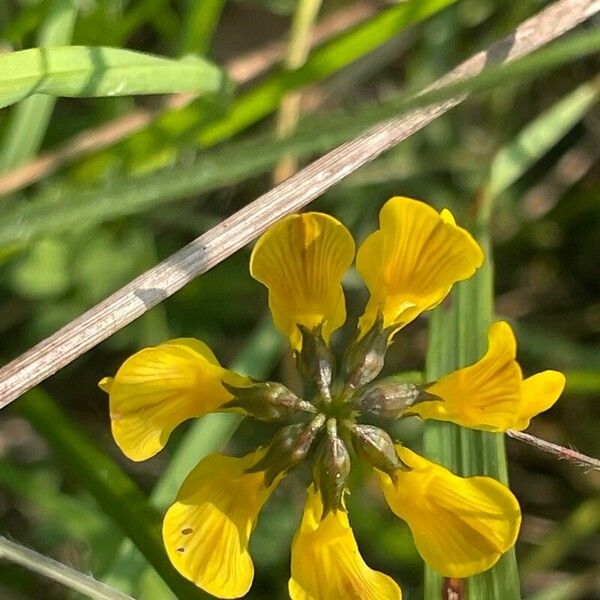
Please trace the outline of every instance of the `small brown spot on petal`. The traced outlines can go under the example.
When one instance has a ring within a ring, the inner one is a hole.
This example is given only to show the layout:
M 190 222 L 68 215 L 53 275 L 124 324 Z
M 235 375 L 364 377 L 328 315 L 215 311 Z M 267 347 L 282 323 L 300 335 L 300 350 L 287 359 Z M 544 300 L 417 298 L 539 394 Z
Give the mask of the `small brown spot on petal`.
M 182 529 L 181 532 L 182 535 L 188 535 L 192 533 L 193 533 L 193 529 L 189 527 Z
M 185 548 L 183 547 L 179 547 L 175 550 L 180 553 L 181 553 L 185 552 Z

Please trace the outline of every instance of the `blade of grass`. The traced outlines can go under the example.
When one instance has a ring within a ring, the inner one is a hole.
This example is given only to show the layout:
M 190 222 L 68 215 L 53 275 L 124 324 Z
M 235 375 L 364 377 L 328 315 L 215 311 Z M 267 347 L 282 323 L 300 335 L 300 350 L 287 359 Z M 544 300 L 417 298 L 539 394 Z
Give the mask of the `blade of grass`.
M 58 582 L 74 591 L 84 594 L 89 598 L 96 600 L 134 600 L 130 597 L 82 573 L 76 571 L 54 560 L 0 536 L 0 559 L 4 559 L 22 566 L 33 572 Z
M 381 13 L 319 47 L 311 53 L 303 65 L 291 71 L 284 68 L 277 70 L 266 80 L 233 101 L 226 116 L 202 127 L 197 134 L 197 142 L 203 146 L 210 146 L 229 138 L 266 116 L 276 109 L 286 93 L 321 80 L 345 67 L 378 47 L 408 27 L 424 20 L 455 2 L 457 0 L 431 0 L 425 3 L 418 0 L 408 0 Z
M 465 94 L 382 123 L 325 155 L 251 203 L 127 285 L 0 370 L 0 406 L 4 406 L 102 340 L 108 337 L 184 286 L 195 277 L 205 272 L 259 235 L 280 218 L 303 207 L 345 177 L 410 136 L 463 100 Z M 465 62 L 442 80 L 461 80 L 492 62 L 515 59 L 529 53 L 573 27 L 594 12 L 600 10 L 600 3 L 587 0 L 560 0 L 521 25 L 509 36 Z M 600 30 L 592 36 L 594 44 L 600 43 Z M 590 38 L 582 45 L 589 50 Z M 506 42 L 512 46 L 507 56 Z
M 182 25 L 179 49 L 179 54 L 196 53 L 202 55 L 207 54 L 211 43 L 213 34 L 219 21 L 222 12 L 225 5 L 225 0 L 203 0 L 201 3 L 196 0 L 184 0 L 184 14 L 182 20 Z
M 193 422 L 170 459 L 168 466 L 157 483 L 150 497 L 150 504 L 161 512 L 173 501 L 181 484 L 193 467 L 203 458 L 209 454 L 223 449 L 239 425 L 242 419 L 239 415 L 214 413 Z M 279 356 L 282 346 L 281 336 L 275 331 L 269 316 L 257 328 L 252 337 L 230 366 L 231 370 L 262 380 L 267 378 Z M 134 593 L 137 583 L 142 577 L 148 566 L 131 542 L 127 539 L 119 549 L 111 567 L 102 579 L 109 584 Z
M 485 263 L 473 278 L 455 286 L 450 306 L 441 306 L 436 310 L 430 326 L 430 336 L 426 370 L 428 380 L 433 380 L 446 373 L 476 361 L 485 351 L 486 334 L 493 317 L 493 275 L 486 220 L 478 224 L 478 240 L 486 256 Z M 507 469 L 503 435 L 465 429 L 450 423 L 438 423 L 426 422 L 424 438 L 425 453 L 433 460 L 441 463 L 462 476 L 488 475 L 507 484 Z M 469 600 L 519 600 L 521 596 L 515 557 L 512 550 L 505 554 L 493 568 L 468 580 Z M 443 589 L 443 578 L 426 566 L 425 583 L 425 600 L 439 600 Z
M 43 95 L 34 95 L 22 101 L 15 109 L 7 126 L 0 151 L 0 172 L 10 169 L 22 164 L 36 155 L 40 148 L 56 102 L 54 97 Z M 38 37 L 38 45 L 44 47 L 62 45 L 70 43 L 73 34 L 77 12 L 77 6 L 74 0 L 54 0 Z
M 260 83 L 242 94 L 233 101 L 225 117 L 219 118 L 208 112 L 202 102 L 196 101 L 182 108 L 164 114 L 148 127 L 128 139 L 119 146 L 118 150 L 127 157 L 127 148 L 137 148 L 135 168 L 139 168 L 139 148 L 152 139 L 153 164 L 157 166 L 155 155 L 160 151 L 166 158 L 166 162 L 171 162 L 183 142 L 196 142 L 205 147 L 212 146 L 255 123 L 275 110 L 286 93 L 306 85 L 317 82 L 342 69 L 380 46 L 409 26 L 420 22 L 457 1 L 455 0 L 432 0 L 425 2 L 418 0 L 408 0 L 398 5 L 388 8 L 356 26 L 342 32 L 312 51 L 302 67 L 291 71 L 284 67 L 277 68 Z M 92 157 L 89 161 L 102 160 Z M 143 169 L 150 168 L 144 164 Z
M 542 156 L 558 142 L 589 110 L 598 100 L 600 93 L 600 77 L 582 85 L 569 94 L 565 95 L 562 99 L 535 119 L 526 127 L 508 144 L 501 149 L 496 155 L 490 166 L 488 180 L 483 190 L 483 197 L 492 199 L 497 197 L 516 181 Z
M 50 396 L 37 387 L 24 396 L 18 406 L 18 410 L 48 442 L 62 465 L 71 470 L 94 497 L 103 510 L 135 544 L 179 599 L 199 598 L 197 588 L 178 574 L 169 561 L 162 544 L 160 516 L 148 503 L 143 494 L 136 485 L 112 460 L 99 450 L 55 403 Z
M 0 109 L 36 93 L 48 94 L 53 96 L 84 97 L 120 96 L 138 94 L 151 94 L 190 91 L 216 94 L 221 93 L 228 88 L 224 73 L 218 67 L 199 57 L 189 57 L 177 60 L 117 48 L 77 46 L 65 46 L 48 48 L 33 48 L 3 55 L 0 73 Z
M 400 110 L 427 105 L 433 92 L 440 101 L 473 88 L 488 89 L 513 81 L 512 65 L 505 65 L 501 69 L 476 75 L 461 83 L 459 90 L 454 83 L 429 93 L 401 99 L 382 107 L 364 107 L 339 119 L 330 116 L 327 122 L 317 119 L 302 126 L 302 131 L 285 140 L 259 138 L 230 144 L 225 148 L 203 156 L 192 164 L 159 171 L 146 176 L 117 178 L 109 186 L 77 186 L 53 187 L 50 193 L 42 191 L 25 205 L 19 203 L 6 211 L 0 226 L 0 246 L 22 242 L 39 236 L 66 231 L 83 222 L 90 225 L 126 215 L 137 214 L 169 201 L 173 201 L 234 183 L 244 178 L 267 170 L 286 154 L 291 153 L 301 157 L 326 148 L 345 138 L 347 132 L 374 119 L 389 116 Z M 527 160 L 531 161 L 540 156 L 582 116 L 597 99 L 596 82 L 589 82 L 573 93 L 569 101 L 541 116 L 539 123 L 531 124 L 531 132 L 537 136 L 538 144 L 531 144 Z M 519 70 L 522 76 L 526 71 L 529 76 L 539 75 L 542 69 L 539 54 L 549 55 L 544 61 L 545 69 L 563 63 L 565 56 L 574 57 L 564 50 L 580 48 L 579 40 L 570 39 L 565 42 L 566 48 L 549 48 L 520 60 Z M 593 45 L 584 47 L 586 52 L 600 49 L 600 36 L 594 33 Z M 481 203 L 486 204 L 489 194 L 481 194 Z M 544 133 L 550 124 L 554 134 Z M 514 168 L 506 174 L 515 177 Z M 257 147 L 262 148 L 259 154 L 253 150 Z

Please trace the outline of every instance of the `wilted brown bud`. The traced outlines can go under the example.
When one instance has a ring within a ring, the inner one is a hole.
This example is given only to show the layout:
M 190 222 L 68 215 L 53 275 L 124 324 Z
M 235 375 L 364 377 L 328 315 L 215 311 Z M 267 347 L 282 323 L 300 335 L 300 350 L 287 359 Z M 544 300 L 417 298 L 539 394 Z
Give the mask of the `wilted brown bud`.
M 351 461 L 349 453 L 344 443 L 337 435 L 336 419 L 330 418 L 327 423 L 327 435 L 318 449 L 313 471 L 315 484 L 321 495 L 323 503 L 322 519 L 331 511 L 335 512 L 339 509 L 343 509 L 342 497 L 344 492 L 346 481 L 350 473 Z
M 288 418 L 298 411 L 316 412 L 316 408 L 308 402 L 300 399 L 284 385 L 274 382 L 255 383 L 249 386 L 239 387 L 233 386 L 223 382 L 223 386 L 235 397 L 224 405 L 223 408 L 241 408 L 249 415 L 265 421 L 283 420 Z
M 394 419 L 398 418 L 417 402 L 437 398 L 424 391 L 422 387 L 414 384 L 398 382 L 391 378 L 375 382 L 367 387 L 356 397 L 352 401 L 353 405 L 362 412 L 367 412 L 380 417 Z
M 374 467 L 390 475 L 399 469 L 404 470 L 409 470 L 409 467 L 402 462 L 396 453 L 393 442 L 388 434 L 383 430 L 377 427 L 365 424 L 352 424 L 349 428 L 353 436 L 354 446 L 357 454 L 361 455 Z
M 279 430 L 273 438 L 264 456 L 246 472 L 265 472 L 265 484 L 269 487 L 280 473 L 286 473 L 299 464 L 307 455 L 318 431 L 324 426 L 326 418 L 320 413 L 308 424 L 293 424 Z
M 346 388 L 357 389 L 373 380 L 381 371 L 384 365 L 384 361 L 388 346 L 388 337 L 391 332 L 390 328 L 382 329 L 382 319 L 380 315 L 371 329 L 361 338 L 350 345 L 344 357 L 344 371 L 346 375 Z
M 302 335 L 302 351 L 296 354 L 296 360 L 298 368 L 301 374 L 315 383 L 325 401 L 332 399 L 330 390 L 335 366 L 335 360 L 333 354 L 323 338 L 320 327 L 312 331 L 301 325 L 297 325 Z

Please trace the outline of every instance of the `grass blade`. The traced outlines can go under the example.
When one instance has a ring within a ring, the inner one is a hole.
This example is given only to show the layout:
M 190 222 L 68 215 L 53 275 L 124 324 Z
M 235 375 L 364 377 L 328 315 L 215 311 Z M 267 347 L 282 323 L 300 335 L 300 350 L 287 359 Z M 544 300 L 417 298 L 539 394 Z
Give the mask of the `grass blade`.
M 216 26 L 217 26 L 222 12 L 225 5 L 225 0 L 203 0 L 201 3 L 196 0 L 184 0 L 184 12 L 179 50 L 180 54 L 195 53 L 204 55 L 208 52 Z
M 55 97 L 34 94 L 20 103 L 15 109 L 8 124 L 0 153 L 0 172 L 13 168 L 27 161 L 38 153 L 55 105 Z M 54 0 L 38 39 L 39 46 L 44 47 L 67 44 L 71 41 L 77 13 L 77 6 L 74 0 Z
M 492 162 L 489 171 L 489 177 L 483 192 L 485 198 L 493 199 L 497 197 L 516 181 L 520 177 L 542 156 L 556 144 L 587 112 L 597 101 L 600 94 L 600 79 L 595 79 L 582 85 L 566 96 L 534 120 L 526 127 L 508 144 L 499 151 Z
M 65 186 L 34 195 L 26 205 L 20 203 L 7 210 L 0 224 L 0 246 L 22 242 L 39 236 L 67 231 L 83 222 L 91 225 L 127 215 L 138 214 L 168 202 L 182 199 L 194 194 L 207 192 L 268 170 L 283 156 L 289 153 L 303 157 L 328 148 L 346 138 L 348 133 L 404 110 L 429 104 L 431 95 L 424 94 L 411 98 L 403 97 L 383 106 L 362 108 L 341 118 L 329 117 L 327 123 L 319 119 L 310 120 L 303 125 L 301 132 L 283 141 L 264 137 L 230 144 L 225 148 L 203 156 L 196 162 L 143 176 L 118 178 L 108 186 Z M 538 141 L 523 157 L 532 163 L 570 129 L 597 100 L 595 82 L 589 82 L 574 92 L 529 126 Z M 470 89 L 490 89 L 512 80 L 513 73 L 511 64 L 477 75 L 462 83 L 446 86 L 434 91 L 436 98 L 441 101 Z M 527 57 L 519 61 L 518 69 L 522 77 L 539 75 L 542 68 L 539 56 L 543 55 L 545 69 L 560 64 L 580 46 L 578 39 L 569 39 L 559 49 L 551 48 L 538 52 L 536 57 Z M 515 166 L 494 173 L 494 187 L 500 191 L 509 185 L 504 177 L 516 178 Z M 600 49 L 600 35 L 593 34 L 593 49 Z M 481 203 L 486 204 L 492 190 L 489 183 Z M 523 144 L 521 136 L 509 145 Z M 508 154 L 508 149 L 502 149 L 499 156 Z M 262 148 L 259 154 L 252 150 L 257 147 Z M 585 52 L 591 51 L 592 47 L 585 45 Z M 518 169 L 526 168 L 524 162 Z
M 131 597 L 95 580 L 91 577 L 78 572 L 54 560 L 0 536 L 0 558 L 20 565 L 31 571 L 60 583 L 74 591 L 81 593 L 94 600 L 133 600 Z
M 429 346 L 426 370 L 427 380 L 433 380 L 446 373 L 476 361 L 485 351 L 487 330 L 492 320 L 493 282 L 491 257 L 486 227 L 484 223 L 477 237 L 486 255 L 485 263 L 474 277 L 455 286 L 450 307 L 446 305 L 437 308 L 431 320 Z M 486 475 L 507 483 L 507 470 L 503 435 L 465 429 L 449 423 L 427 421 L 425 426 L 424 447 L 428 457 L 447 466 L 453 471 L 463 476 Z M 469 579 L 468 586 L 469 600 L 520 600 L 520 588 L 514 549 L 505 554 L 492 569 Z M 425 600 L 437 600 L 441 597 L 443 579 L 427 566 L 425 580 Z
M 73 97 L 94 97 L 181 92 L 221 93 L 227 86 L 223 71 L 211 63 L 199 57 L 187 57 L 178 61 L 148 54 L 110 47 L 64 46 L 48 48 L 34 48 L 7 54 L 1 57 L 2 67 L 0 71 L 0 109 L 36 93 Z

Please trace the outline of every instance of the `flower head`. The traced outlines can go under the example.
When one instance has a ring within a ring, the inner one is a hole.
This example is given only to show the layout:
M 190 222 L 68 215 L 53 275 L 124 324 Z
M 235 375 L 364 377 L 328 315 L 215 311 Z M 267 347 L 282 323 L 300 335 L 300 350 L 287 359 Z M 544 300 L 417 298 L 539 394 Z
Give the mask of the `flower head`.
M 139 351 L 123 363 L 114 378 L 104 378 L 99 385 L 109 394 L 113 436 L 123 452 L 133 460 L 145 460 L 163 448 L 174 428 L 183 421 L 213 411 L 234 410 L 260 420 L 283 422 L 270 443 L 239 459 L 216 453 L 207 457 L 191 472 L 164 518 L 163 537 L 169 558 L 180 573 L 216 597 L 242 597 L 251 587 L 254 569 L 248 546 L 261 509 L 283 477 L 306 459 L 313 463 L 304 514 L 292 543 L 289 593 L 293 600 L 329 600 L 337 598 L 400 600 L 401 590 L 391 577 L 370 568 L 360 555 L 344 503 L 352 460 L 363 459 L 371 465 L 391 510 L 409 525 L 422 558 L 444 577 L 463 578 L 489 569 L 515 542 L 520 523 L 520 508 L 510 489 L 488 476 L 460 477 L 393 441 L 385 430 L 363 421 L 373 416 L 394 421 L 409 416 L 442 420 L 477 429 L 500 432 L 528 427 L 530 418 L 554 404 L 565 384 L 562 374 L 549 370 L 524 379 L 516 358 L 516 344 L 510 325 L 498 321 L 489 330 L 489 350 L 479 361 L 422 386 L 377 378 L 394 335 L 423 312 L 440 304 L 455 283 L 471 276 L 484 260 L 481 248 L 468 232 L 457 225 L 449 211 L 438 212 L 420 201 L 397 197 L 388 201 L 380 212 L 380 226 L 358 249 L 356 265 L 371 295 L 339 370 L 330 343 L 332 333 L 346 321 L 346 310 L 341 280 L 354 258 L 354 243 L 348 230 L 332 216 L 312 212 L 285 217 L 258 240 L 250 261 L 251 274 L 268 288 L 269 306 L 276 326 L 290 341 L 300 373 L 312 382 L 313 395 L 301 399 L 280 383 L 253 381 L 221 367 L 210 349 L 199 340 L 179 339 Z

